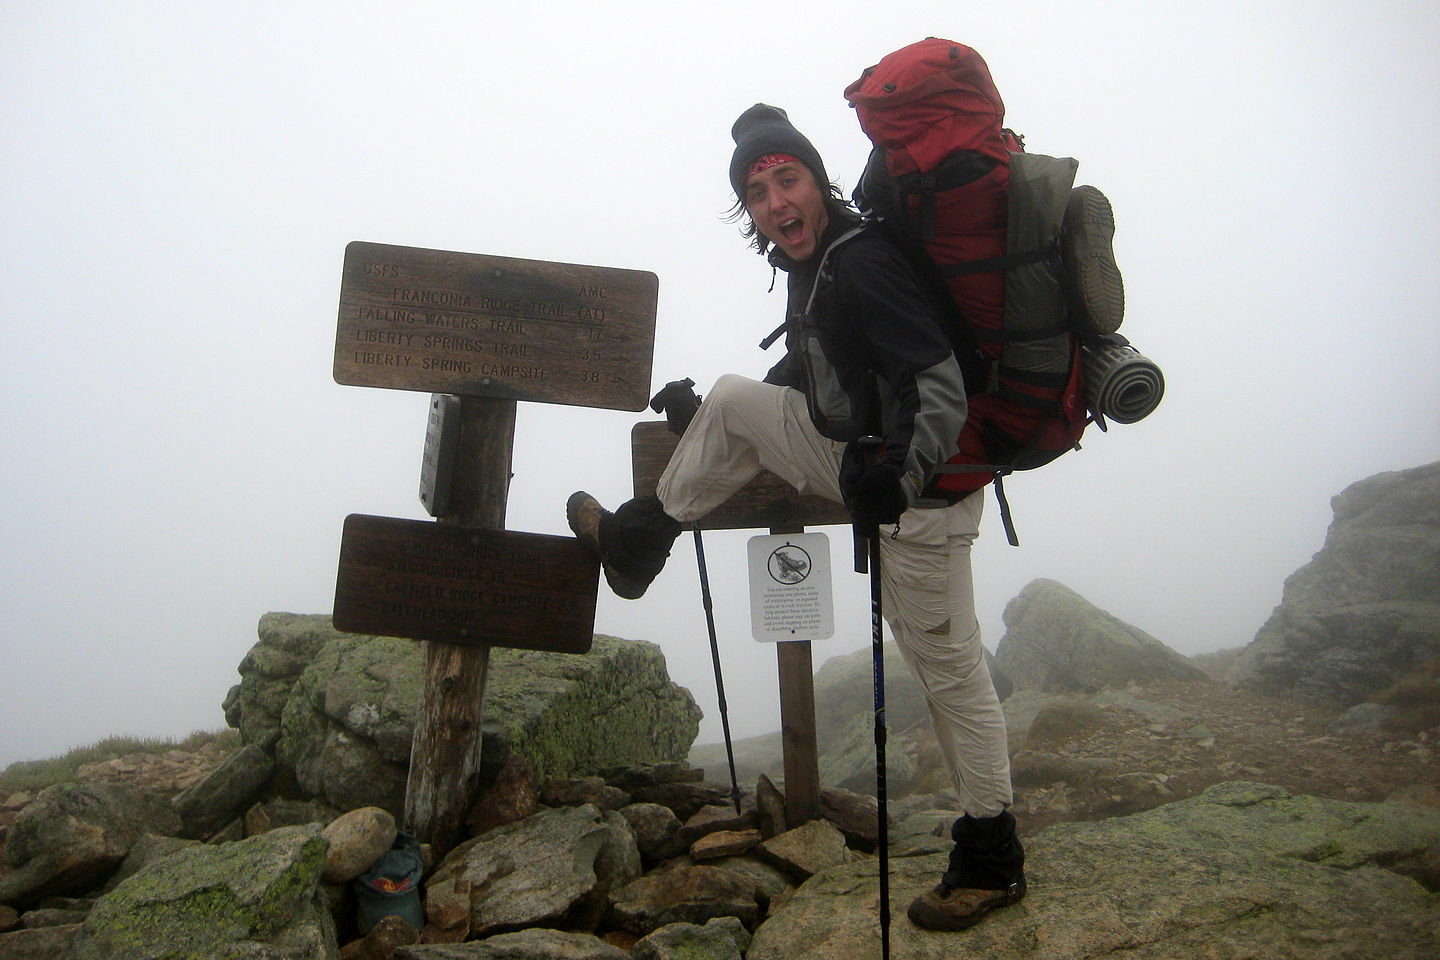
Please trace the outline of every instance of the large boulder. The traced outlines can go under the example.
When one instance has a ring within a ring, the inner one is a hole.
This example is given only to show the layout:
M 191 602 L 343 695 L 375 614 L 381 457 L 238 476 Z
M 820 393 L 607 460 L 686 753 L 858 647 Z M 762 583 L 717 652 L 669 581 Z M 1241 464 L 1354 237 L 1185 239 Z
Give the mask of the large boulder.
M 193 957 L 268 960 L 339 960 L 334 923 L 317 890 L 328 847 L 318 824 L 283 828 L 242 841 L 213 845 L 196 845 L 147 865 L 96 903 L 64 955 L 64 960 L 156 960 Z
M 149 834 L 179 834 L 181 821 L 164 799 L 143 796 L 125 786 L 107 783 L 83 784 L 60 784 L 47 788 L 19 812 L 6 837 L 5 852 L 11 871 L 0 877 L 0 903 L 31 904 L 46 897 L 82 895 L 100 884 L 120 866 L 138 840 Z
M 1320 552 L 1285 581 L 1281 603 L 1231 667 L 1230 679 L 1250 688 L 1271 693 L 1289 693 L 1350 706 L 1391 685 L 1419 664 L 1440 656 L 1440 466 L 1440 462 L 1407 470 L 1383 473 L 1353 484 L 1332 499 L 1333 519 Z
M 1423 865 L 1440 857 L 1440 811 L 1388 803 L 1351 803 L 1292 795 L 1280 788 L 1251 783 L 1226 783 L 1193 798 L 1130 816 L 1095 822 L 1061 824 L 1025 839 L 1029 896 L 1018 905 L 1000 910 L 963 935 L 963 954 L 995 960 L 1053 960 L 1122 955 L 1139 960 L 1200 960 L 1220 956 L 1285 957 L 1297 960 L 1361 956 L 1403 960 L 1427 960 L 1440 955 L 1440 901 L 1411 875 L 1436 880 Z M 878 882 L 874 860 L 831 867 L 800 887 L 787 907 L 758 927 L 746 960 L 868 960 L 876 955 Z M 957 955 L 957 937 L 919 930 L 905 919 L 905 904 L 934 884 L 947 865 L 944 852 L 890 858 L 893 954 L 919 960 L 949 960 Z
M 1002 617 L 1007 630 L 997 646 L 996 662 L 1017 690 L 1090 692 L 1165 679 L 1206 680 L 1206 674 L 1197 666 L 1150 635 L 1103 611 L 1058 582 L 1039 578 L 1026 586 L 1007 606 Z
M 401 815 L 423 668 L 423 647 L 414 641 L 350 634 L 335 630 L 328 617 L 271 613 L 261 619 L 259 641 L 240 664 L 241 681 L 226 698 L 226 720 L 247 740 L 272 750 L 280 774 L 293 779 L 304 793 L 343 808 L 374 805 Z M 698 730 L 701 713 L 688 691 L 669 680 L 663 653 L 654 644 L 597 636 L 588 655 L 576 655 L 497 648 L 492 651 L 487 681 L 482 755 L 486 771 L 497 772 L 512 752 L 528 759 L 537 779 L 592 774 L 610 766 L 683 759 Z

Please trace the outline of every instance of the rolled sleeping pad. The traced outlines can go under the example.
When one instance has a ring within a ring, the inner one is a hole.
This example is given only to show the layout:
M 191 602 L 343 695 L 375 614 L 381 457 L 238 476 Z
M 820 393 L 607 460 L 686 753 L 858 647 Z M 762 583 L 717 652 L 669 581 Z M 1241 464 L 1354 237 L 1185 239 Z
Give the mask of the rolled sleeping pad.
M 1108 420 L 1124 424 L 1134 423 L 1149 415 L 1160 403 L 1164 390 L 1163 374 L 1156 364 L 1141 354 L 1120 335 L 1111 335 L 1098 341 L 1082 343 L 1082 362 L 1084 370 L 1086 399 L 1089 409 Z

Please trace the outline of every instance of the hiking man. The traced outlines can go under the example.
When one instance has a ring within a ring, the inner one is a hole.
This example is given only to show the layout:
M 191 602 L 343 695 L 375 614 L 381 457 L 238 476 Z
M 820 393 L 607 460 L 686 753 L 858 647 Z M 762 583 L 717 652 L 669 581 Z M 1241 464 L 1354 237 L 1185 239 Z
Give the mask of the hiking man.
M 884 615 L 908 666 L 925 693 L 942 754 L 961 804 L 948 868 L 935 888 L 909 905 L 910 920 L 927 929 L 961 929 L 1024 896 L 1023 852 L 1009 808 L 1013 800 L 1003 715 L 983 654 L 974 607 L 970 554 L 981 516 L 983 495 L 938 495 L 930 485 L 935 469 L 955 453 L 966 410 L 966 390 L 960 366 L 937 309 L 901 251 L 877 231 L 852 232 L 861 222 L 829 180 L 818 152 L 779 108 L 756 103 L 731 128 L 736 146 L 729 167 L 737 213 L 757 250 L 788 275 L 787 352 L 761 382 L 733 375 L 720 377 L 693 415 L 652 497 L 629 500 L 611 513 L 584 491 L 573 494 L 566 507 L 571 529 L 601 560 L 607 581 L 620 597 L 639 598 L 662 568 L 682 524 L 699 520 L 765 469 L 803 491 L 845 503 L 857 526 L 879 527 Z M 875 456 L 854 440 L 869 434 L 884 439 Z

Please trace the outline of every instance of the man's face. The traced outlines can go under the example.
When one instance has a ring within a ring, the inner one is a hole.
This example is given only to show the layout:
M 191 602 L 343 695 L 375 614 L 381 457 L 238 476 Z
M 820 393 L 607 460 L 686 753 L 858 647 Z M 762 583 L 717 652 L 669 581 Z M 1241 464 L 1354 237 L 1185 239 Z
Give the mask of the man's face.
M 828 223 L 824 195 L 810 170 L 803 163 L 791 161 L 772 166 L 751 174 L 746 181 L 745 207 L 748 214 L 761 233 L 798 263 L 807 260 L 817 251 L 820 239 Z

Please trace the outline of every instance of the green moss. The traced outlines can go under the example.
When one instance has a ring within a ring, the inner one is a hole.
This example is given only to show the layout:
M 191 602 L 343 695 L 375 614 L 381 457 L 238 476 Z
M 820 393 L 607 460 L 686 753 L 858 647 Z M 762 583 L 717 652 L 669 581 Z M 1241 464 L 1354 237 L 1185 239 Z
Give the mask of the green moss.
M 255 877 L 257 859 L 267 856 L 253 841 L 188 849 L 139 871 L 96 905 L 80 937 L 92 954 L 151 960 L 211 960 L 220 946 L 240 940 L 273 938 L 294 921 L 297 911 L 313 896 L 329 845 L 316 828 L 296 827 L 282 830 L 309 833 L 279 873 L 267 879 Z M 268 842 L 288 840 L 288 836 L 273 837 Z

